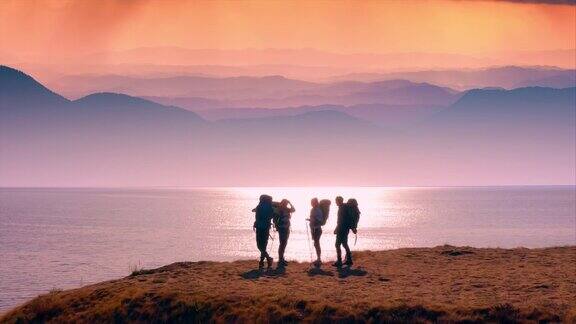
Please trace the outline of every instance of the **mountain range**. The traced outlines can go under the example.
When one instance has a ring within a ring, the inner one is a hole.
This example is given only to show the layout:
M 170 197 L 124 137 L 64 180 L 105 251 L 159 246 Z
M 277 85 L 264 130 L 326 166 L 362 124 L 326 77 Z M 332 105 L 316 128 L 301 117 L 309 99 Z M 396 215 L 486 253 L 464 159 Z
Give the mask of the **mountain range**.
M 562 88 L 572 87 L 576 86 L 576 69 L 563 69 L 552 67 L 541 67 L 503 66 L 490 68 L 455 70 L 439 70 L 417 71 L 386 73 L 360 73 L 348 74 L 329 78 L 329 81 L 354 80 L 359 80 L 367 82 L 371 82 L 394 79 L 404 79 L 416 82 L 425 82 L 461 90 L 465 90 L 473 88 L 494 87 L 500 87 L 509 89 L 521 87 L 539 86 L 543 87 Z
M 224 77 L 207 75 L 173 74 L 152 74 L 144 76 L 105 74 L 65 75 L 49 81 L 48 85 L 69 97 L 77 98 L 96 92 L 110 92 L 121 93 L 145 98 L 164 105 L 173 105 L 194 111 L 227 108 L 280 108 L 304 106 L 336 105 L 347 106 L 375 104 L 392 105 L 448 106 L 456 101 L 465 90 L 488 87 L 510 89 L 536 86 L 558 88 L 576 87 L 576 70 L 568 70 L 550 67 L 531 67 L 507 66 L 475 70 L 447 70 L 381 73 L 358 73 L 333 77 L 322 82 L 313 82 L 287 78 L 279 75 Z
M 143 47 L 124 50 L 99 52 L 86 55 L 63 56 L 50 58 L 52 62 L 60 65 L 91 62 L 95 64 L 104 63 L 111 65 L 131 64 L 136 65 L 217 65 L 243 66 L 250 65 L 279 65 L 290 61 L 292 65 L 305 66 L 318 66 L 344 68 L 352 68 L 356 71 L 369 68 L 391 69 L 412 69 L 433 66 L 440 68 L 448 68 L 461 67 L 468 68 L 495 65 L 507 65 L 512 62 L 523 65 L 533 65 L 540 64 L 544 57 L 546 62 L 557 66 L 574 68 L 574 61 L 575 49 L 565 49 L 542 51 L 522 51 L 468 55 L 448 53 L 422 52 L 368 53 L 336 53 L 307 48 L 299 49 L 266 48 L 258 49 L 197 49 L 169 46 L 158 46 L 154 47 Z M 42 61 L 37 56 L 20 57 L 20 61 Z M 0 58 L 4 61 L 14 63 L 14 57 L 9 61 L 10 53 L 6 52 Z
M 447 105 L 457 100 L 460 93 L 449 88 L 441 87 L 426 83 L 416 83 L 405 80 L 390 80 L 373 82 L 346 81 L 324 84 L 290 79 L 280 76 L 252 77 L 237 77 L 225 78 L 198 76 L 188 76 L 149 78 L 110 75 L 106 76 L 70 76 L 61 78 L 54 86 L 61 89 L 66 89 L 70 95 L 83 95 L 95 92 L 118 92 L 147 98 L 165 105 L 175 104 L 190 110 L 239 107 L 278 108 L 293 106 L 330 104 L 335 105 L 381 104 L 396 105 L 412 105 L 416 104 L 439 105 Z
M 299 185 L 310 183 L 363 185 L 449 185 L 531 183 L 573 183 L 575 156 L 575 88 L 560 89 L 533 87 L 514 89 L 477 89 L 458 94 L 454 103 L 443 106 L 410 106 L 378 104 L 343 106 L 326 105 L 278 109 L 250 108 L 251 117 L 233 118 L 204 118 L 189 110 L 118 93 L 95 93 L 76 100 L 69 100 L 51 91 L 23 72 L 3 66 L 0 70 L 0 185 L 71 185 L 76 186 L 111 185 Z M 353 89 L 354 93 L 373 90 L 374 96 L 385 96 L 390 90 L 416 86 L 411 81 L 392 81 L 383 83 L 343 83 L 322 89 L 326 96 L 337 94 L 339 89 Z M 393 116 L 405 109 L 412 110 L 417 117 L 395 123 L 375 122 L 374 115 Z M 261 109 L 266 113 L 256 114 L 255 109 Z M 358 112 L 371 110 L 373 115 Z M 454 94 L 447 90 L 441 94 Z
M 373 104 L 357 105 L 348 106 L 340 105 L 328 105 L 306 106 L 292 107 L 271 109 L 261 108 L 221 108 L 201 109 L 196 111 L 199 115 L 207 120 L 213 121 L 224 120 L 231 120 L 254 119 L 271 117 L 294 116 L 308 112 L 323 111 L 338 111 L 359 119 L 367 121 L 384 128 L 389 129 L 401 129 L 425 120 L 439 111 L 446 108 L 445 106 L 423 105 L 395 105 Z

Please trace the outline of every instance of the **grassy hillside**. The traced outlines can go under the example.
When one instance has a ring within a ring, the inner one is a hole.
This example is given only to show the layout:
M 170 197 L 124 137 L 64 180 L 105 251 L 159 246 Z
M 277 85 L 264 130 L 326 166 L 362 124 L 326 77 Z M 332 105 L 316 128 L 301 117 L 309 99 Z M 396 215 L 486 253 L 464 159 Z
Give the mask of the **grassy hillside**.
M 37 298 L 5 314 L 0 321 L 10 323 L 35 321 L 74 322 L 167 322 L 204 322 L 208 320 L 219 322 L 288 321 L 322 322 L 327 320 L 392 322 L 405 321 L 419 322 L 450 321 L 536 322 L 541 321 L 576 322 L 576 247 L 564 247 L 541 249 L 479 249 L 464 247 L 443 246 L 434 248 L 419 248 L 372 252 L 368 251 L 356 253 L 356 264 L 350 269 L 336 269 L 326 264 L 322 269 L 311 269 L 307 264 L 292 262 L 283 270 L 257 271 L 257 261 L 215 262 L 185 262 L 172 264 L 158 269 L 137 271 L 128 277 L 66 291 L 55 291 Z

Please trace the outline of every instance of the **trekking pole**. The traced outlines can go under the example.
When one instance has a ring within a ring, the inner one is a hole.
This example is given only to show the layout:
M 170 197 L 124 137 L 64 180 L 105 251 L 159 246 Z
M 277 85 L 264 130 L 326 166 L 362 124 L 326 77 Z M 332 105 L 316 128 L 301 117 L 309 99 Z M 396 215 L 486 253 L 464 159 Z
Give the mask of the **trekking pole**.
M 310 241 L 309 228 L 308 230 L 309 224 L 306 224 L 306 232 L 307 240 L 310 256 L 310 263 L 311 265 L 313 261 L 313 257 L 311 247 Z M 309 221 L 309 219 L 306 219 L 306 221 Z
M 355 234 L 355 238 L 354 245 L 355 247 L 357 242 L 358 237 L 357 232 L 353 234 Z

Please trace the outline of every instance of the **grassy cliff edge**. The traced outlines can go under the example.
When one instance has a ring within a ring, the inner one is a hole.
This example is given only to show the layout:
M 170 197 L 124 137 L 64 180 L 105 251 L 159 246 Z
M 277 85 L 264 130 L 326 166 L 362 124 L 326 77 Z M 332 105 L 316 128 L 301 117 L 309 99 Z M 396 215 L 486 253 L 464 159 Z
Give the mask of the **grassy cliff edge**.
M 481 249 L 465 247 L 442 246 L 433 248 L 412 248 L 382 251 L 364 251 L 355 253 L 355 265 L 351 268 L 336 269 L 327 264 L 320 269 L 311 269 L 308 264 L 292 262 L 284 269 L 258 272 L 256 261 L 215 262 L 180 262 L 156 269 L 138 271 L 127 277 L 65 291 L 55 291 L 38 297 L 8 312 L 0 319 L 1 323 L 38 322 L 204 322 L 291 322 L 295 321 L 318 322 L 328 321 L 419 322 L 471 322 L 481 321 L 504 322 L 576 322 L 576 246 L 538 249 Z

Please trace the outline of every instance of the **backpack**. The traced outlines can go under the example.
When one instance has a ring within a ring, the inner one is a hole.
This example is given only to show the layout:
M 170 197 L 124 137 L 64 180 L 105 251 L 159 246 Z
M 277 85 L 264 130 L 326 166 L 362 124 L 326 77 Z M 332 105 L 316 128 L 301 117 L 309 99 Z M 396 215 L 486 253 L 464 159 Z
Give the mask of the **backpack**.
M 320 209 L 322 210 L 322 220 L 320 223 L 320 225 L 324 226 L 328 220 L 331 202 L 331 201 L 327 199 L 324 199 L 319 202 Z
M 352 198 L 347 201 L 346 206 L 347 204 L 347 209 L 349 228 L 352 229 L 356 229 L 359 221 L 360 213 L 356 199 Z

